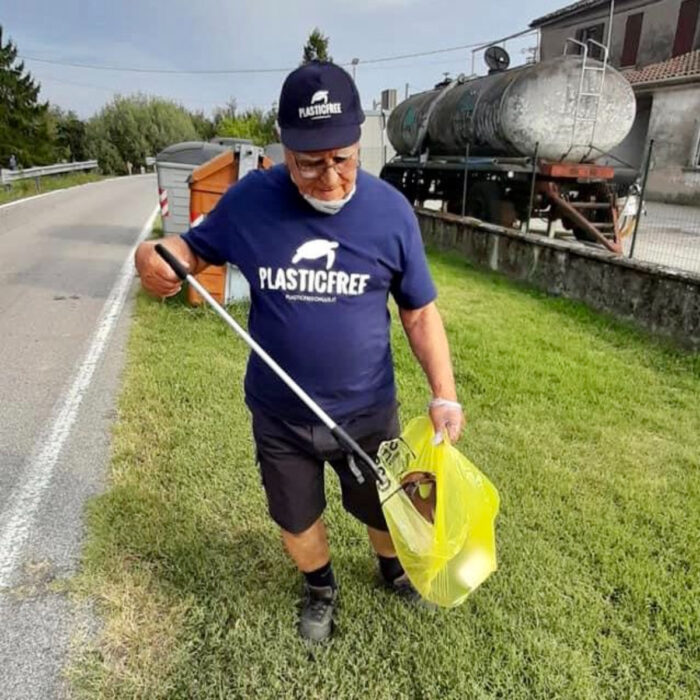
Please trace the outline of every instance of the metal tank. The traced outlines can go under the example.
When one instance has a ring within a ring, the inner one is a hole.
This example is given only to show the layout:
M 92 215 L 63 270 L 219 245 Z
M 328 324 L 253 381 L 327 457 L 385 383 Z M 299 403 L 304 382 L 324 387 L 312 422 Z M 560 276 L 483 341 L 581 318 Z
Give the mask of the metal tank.
M 592 161 L 619 144 L 629 132 L 635 118 L 635 96 L 627 80 L 613 68 L 588 58 L 585 64 L 580 56 L 564 56 L 469 80 L 460 79 L 435 89 L 412 96 L 397 106 L 390 116 L 387 127 L 390 142 L 400 155 L 417 155 L 429 148 L 431 155 L 463 156 L 468 142 L 471 155 L 514 156 L 532 156 L 538 143 L 538 156 L 547 160 Z

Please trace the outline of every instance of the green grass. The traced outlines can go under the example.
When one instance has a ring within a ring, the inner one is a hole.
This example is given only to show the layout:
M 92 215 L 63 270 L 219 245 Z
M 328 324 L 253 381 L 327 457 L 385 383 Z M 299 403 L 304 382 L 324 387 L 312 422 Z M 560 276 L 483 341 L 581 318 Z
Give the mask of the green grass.
M 177 300 L 162 304 L 142 295 L 138 298 L 114 440 L 111 487 L 90 505 L 83 571 L 73 583 L 77 594 L 94 598 L 104 621 L 99 639 L 79 648 L 71 674 L 79 698 L 644 698 L 697 698 L 700 694 L 700 360 L 568 301 L 551 298 L 474 269 L 452 257 L 434 254 L 431 258 L 469 424 L 459 447 L 490 476 L 501 492 L 501 512 L 496 526 L 500 568 L 462 607 L 449 611 L 412 610 L 375 586 L 375 567 L 362 526 L 341 511 L 336 483 L 331 479 L 327 519 L 342 596 L 338 633 L 329 645 L 312 649 L 296 637 L 294 605 L 300 586 L 267 513 L 253 459 L 249 422 L 241 391 L 246 349 L 211 311 L 189 309 Z M 428 397 L 425 381 L 396 322 L 394 348 L 403 421 L 423 411 Z M 245 308 L 235 308 L 236 318 L 245 319 Z
M 36 195 L 41 193 L 59 189 L 62 189 L 103 179 L 105 176 L 94 173 L 75 172 L 63 175 L 58 175 L 48 176 L 40 178 L 40 191 L 37 190 L 34 178 L 14 182 L 8 187 L 0 187 L 0 204 Z

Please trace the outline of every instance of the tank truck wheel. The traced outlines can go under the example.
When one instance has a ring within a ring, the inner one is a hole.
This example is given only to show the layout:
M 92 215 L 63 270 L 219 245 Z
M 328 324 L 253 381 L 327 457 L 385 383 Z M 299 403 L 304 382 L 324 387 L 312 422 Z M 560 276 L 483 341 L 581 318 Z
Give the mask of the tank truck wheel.
M 519 219 L 514 202 L 507 199 L 502 199 L 499 203 L 498 220 L 498 224 L 507 228 L 515 228 L 516 223 Z
M 451 199 L 449 200 L 445 200 L 445 208 L 447 212 L 458 216 L 462 215 L 462 199 Z M 467 199 L 465 210 L 465 216 L 472 216 L 469 213 L 469 200 Z
M 568 218 L 562 217 L 561 220 L 563 226 L 565 230 L 572 232 L 574 229 L 574 224 Z
M 517 215 L 513 201 L 504 199 L 504 193 L 500 184 L 494 181 L 481 181 L 476 183 L 468 190 L 466 208 L 467 215 L 498 226 L 512 227 L 517 219 Z

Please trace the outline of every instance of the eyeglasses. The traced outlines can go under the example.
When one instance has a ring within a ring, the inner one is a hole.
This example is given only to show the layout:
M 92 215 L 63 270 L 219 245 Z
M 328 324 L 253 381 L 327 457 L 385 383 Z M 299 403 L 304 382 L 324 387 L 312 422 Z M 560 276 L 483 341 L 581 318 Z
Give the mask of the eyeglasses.
M 305 159 L 300 161 L 298 157 L 294 154 L 294 161 L 301 177 L 308 179 L 321 178 L 329 168 L 333 168 L 339 175 L 345 175 L 350 173 L 355 166 L 358 154 L 356 150 L 354 153 L 347 155 L 337 155 L 329 159 Z

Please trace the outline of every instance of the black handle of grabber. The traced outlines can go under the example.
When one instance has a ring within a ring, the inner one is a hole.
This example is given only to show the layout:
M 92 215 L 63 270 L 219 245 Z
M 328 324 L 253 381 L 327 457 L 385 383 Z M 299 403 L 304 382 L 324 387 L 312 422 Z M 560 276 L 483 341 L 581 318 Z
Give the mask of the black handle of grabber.
M 165 260 L 179 278 L 184 281 L 189 273 L 179 260 L 166 248 L 162 244 L 158 243 L 155 247 L 156 252 Z
M 376 464 L 371 458 L 345 430 L 337 424 L 331 431 L 331 432 L 341 447 L 349 454 L 356 456 L 364 468 L 364 472 L 368 472 L 375 481 L 381 486 L 385 486 L 388 482 L 384 468 L 380 465 Z M 356 466 L 357 471 L 353 470 L 354 474 L 360 483 L 364 483 L 364 479 L 361 472 Z M 352 462 L 350 464 L 352 470 Z

